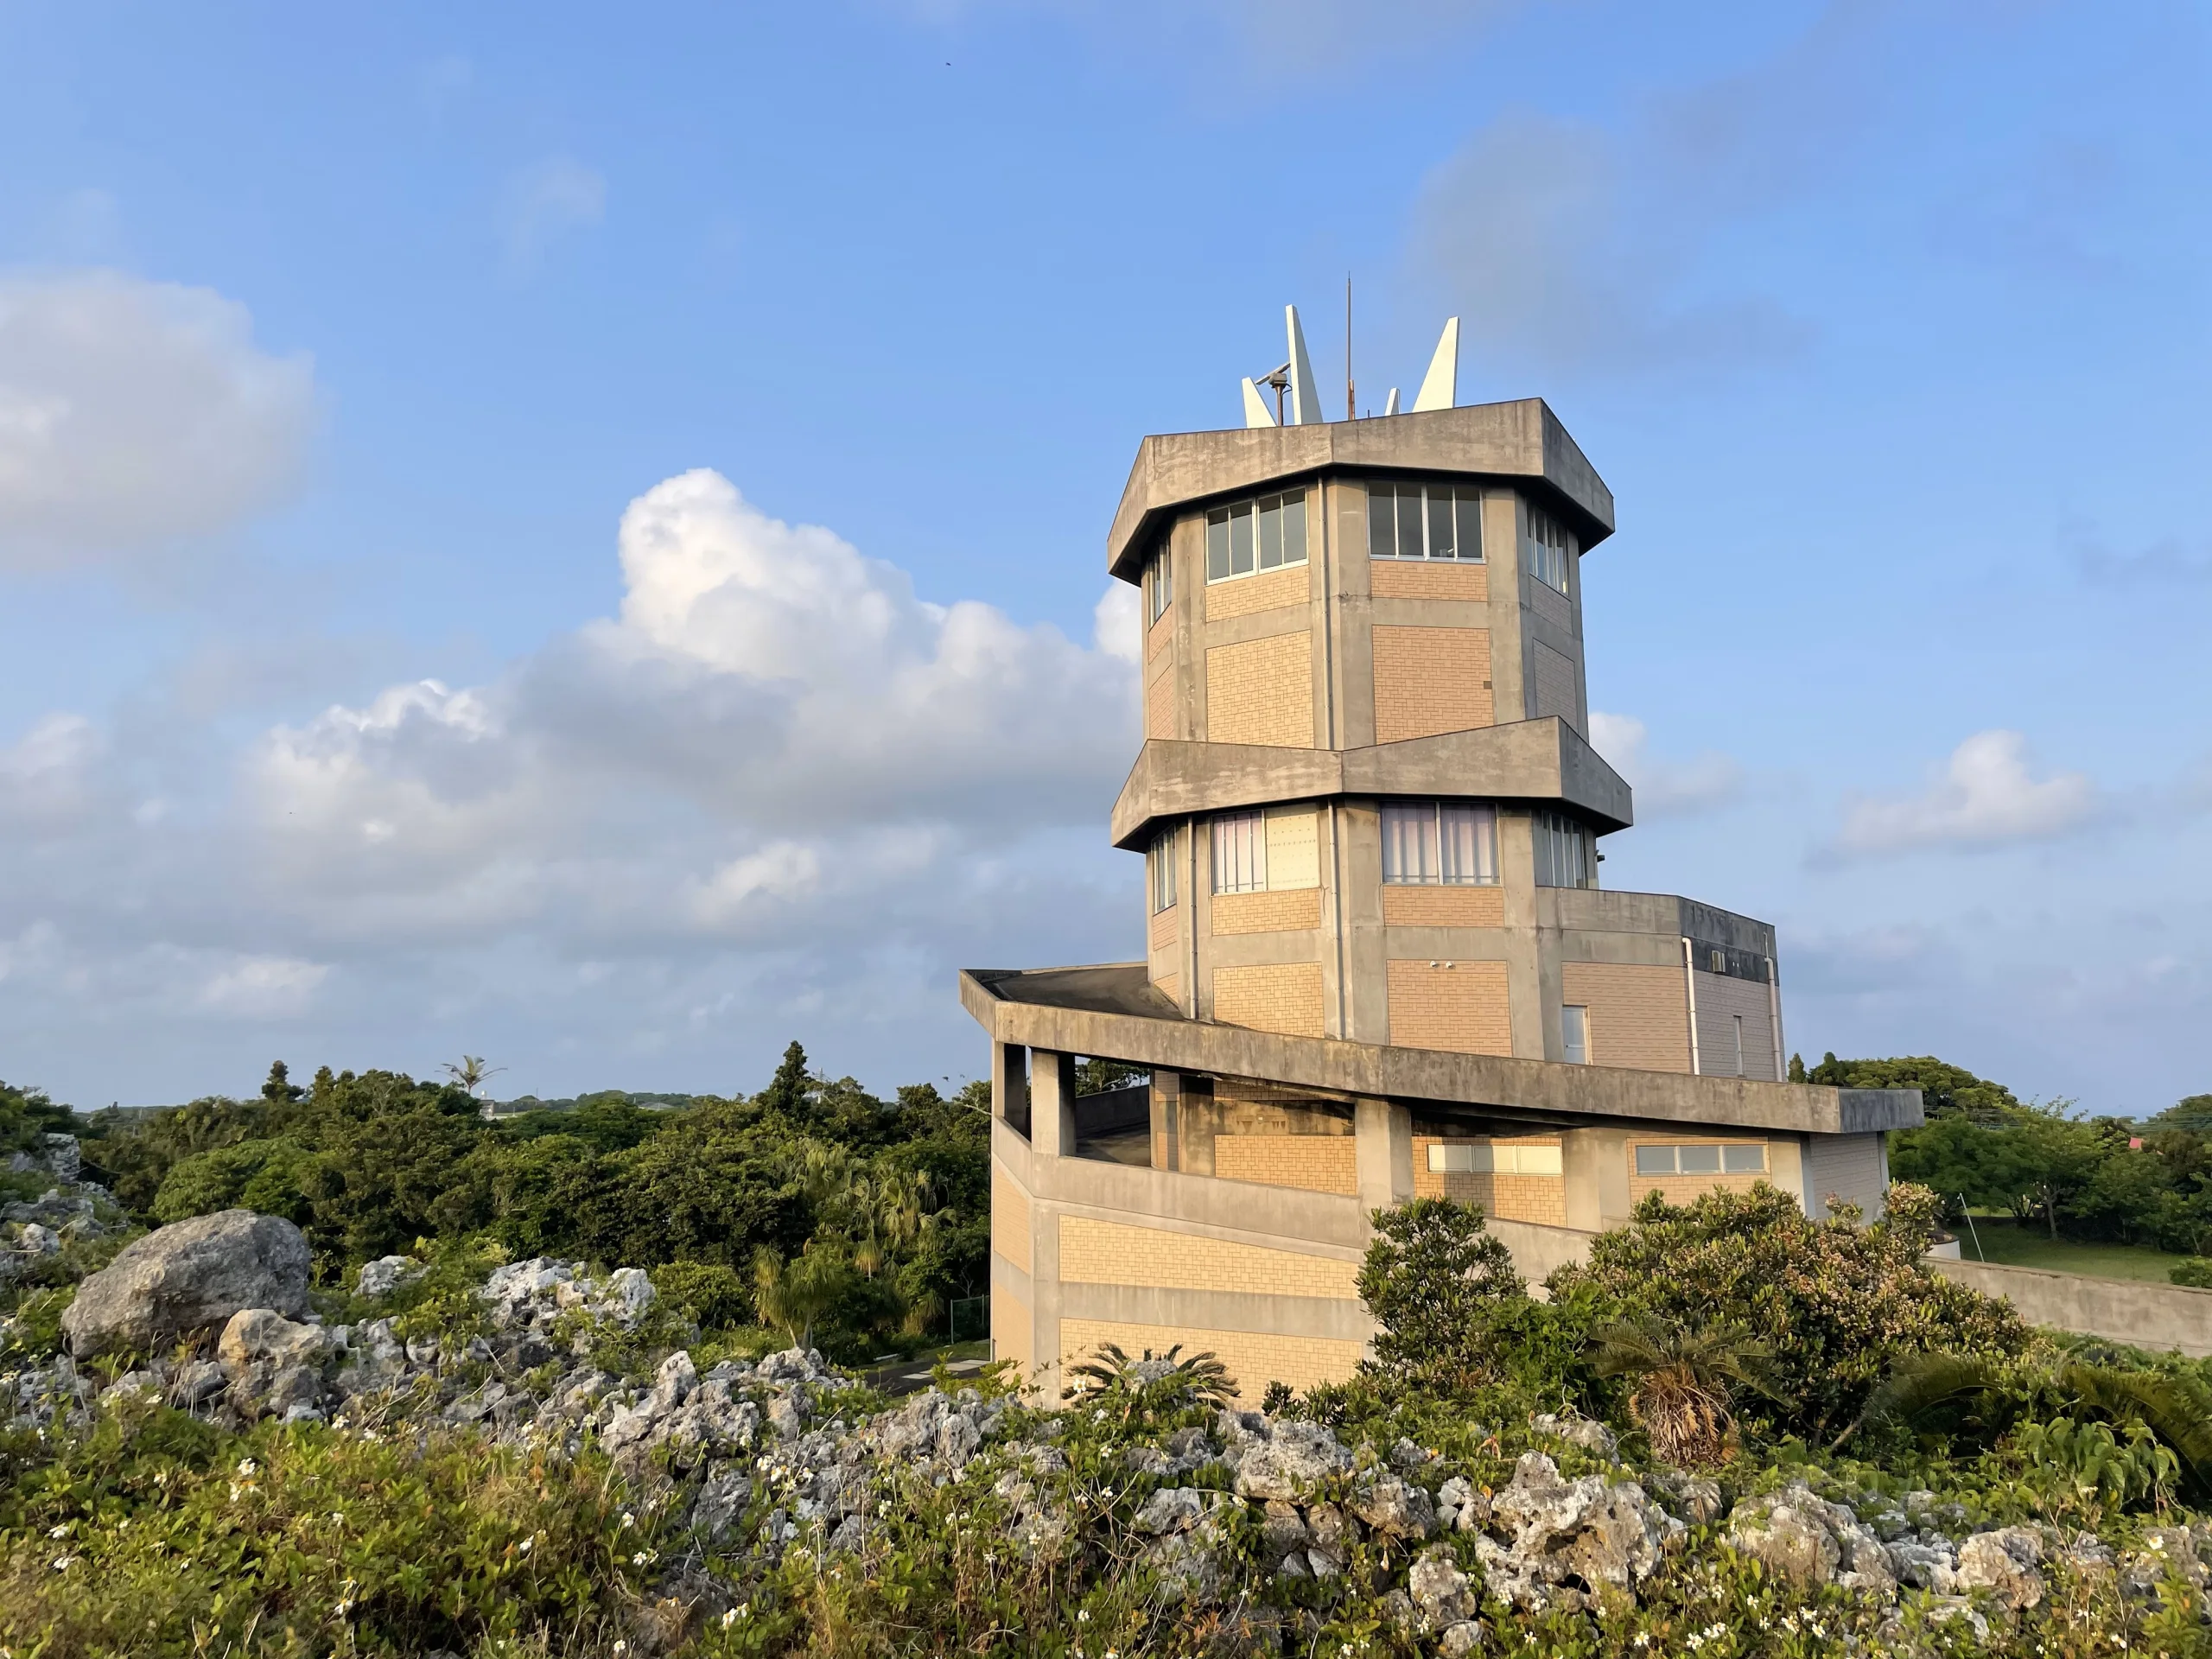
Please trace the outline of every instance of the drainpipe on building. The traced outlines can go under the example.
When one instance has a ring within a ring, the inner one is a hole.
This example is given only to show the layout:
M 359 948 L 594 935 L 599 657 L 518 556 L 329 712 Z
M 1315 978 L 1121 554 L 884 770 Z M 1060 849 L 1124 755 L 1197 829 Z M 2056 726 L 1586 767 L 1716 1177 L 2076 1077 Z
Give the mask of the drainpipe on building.
M 1778 1082 L 1786 1081 L 1785 1049 L 1779 1005 L 1778 983 L 1778 970 L 1775 959 L 1770 956 L 1765 960 L 1769 973 L 1770 1014 L 1770 1029 L 1773 1041 L 1774 1079 Z
M 1344 922 L 1341 910 L 1343 885 L 1338 802 L 1332 798 L 1329 804 L 1329 824 L 1332 868 L 1331 918 L 1334 940 L 1338 1013 L 1336 1035 L 1339 1040 L 1349 1040 L 1345 980 Z
M 1685 935 L 1681 940 L 1684 963 L 1692 1069 L 1692 1075 L 1702 1075 L 1698 1033 L 1697 1005 L 1694 981 L 1694 968 L 1692 940 Z

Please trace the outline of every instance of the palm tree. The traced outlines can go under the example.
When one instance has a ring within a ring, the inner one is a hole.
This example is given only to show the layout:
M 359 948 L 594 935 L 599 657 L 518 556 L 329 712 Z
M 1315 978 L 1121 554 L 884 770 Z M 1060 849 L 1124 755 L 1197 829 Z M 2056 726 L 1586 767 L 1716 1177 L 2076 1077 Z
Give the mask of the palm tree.
M 507 1068 L 486 1067 L 484 1057 L 464 1054 L 460 1064 L 446 1063 L 442 1069 L 453 1081 L 461 1086 L 473 1097 L 477 1096 L 490 1077 Z M 492 1103 L 486 1101 L 480 1114 L 487 1119 L 493 1116 Z
M 1065 1398 L 1117 1418 L 1123 1427 L 1199 1407 L 1212 1408 L 1233 1404 L 1237 1386 L 1217 1356 L 1209 1351 L 1183 1357 L 1179 1343 L 1157 1356 L 1147 1347 L 1140 1359 L 1132 1360 L 1118 1344 L 1101 1344 L 1091 1359 L 1069 1368 Z
M 810 1245 L 789 1262 L 772 1249 L 763 1245 L 753 1259 L 755 1309 L 764 1324 L 782 1328 L 798 1349 L 811 1349 L 813 1323 L 833 1307 L 846 1287 L 848 1268 L 832 1247 Z
M 1696 1466 L 1724 1462 L 1732 1453 L 1731 1437 L 1735 1425 L 1733 1389 L 1774 1396 L 1767 1375 L 1768 1348 L 1727 1327 L 1688 1329 L 1649 1318 L 1611 1325 L 1594 1333 L 1592 1347 L 1592 1367 L 1599 1376 L 1635 1378 L 1628 1401 L 1629 1415 L 1645 1433 L 1656 1456 L 1678 1465 Z

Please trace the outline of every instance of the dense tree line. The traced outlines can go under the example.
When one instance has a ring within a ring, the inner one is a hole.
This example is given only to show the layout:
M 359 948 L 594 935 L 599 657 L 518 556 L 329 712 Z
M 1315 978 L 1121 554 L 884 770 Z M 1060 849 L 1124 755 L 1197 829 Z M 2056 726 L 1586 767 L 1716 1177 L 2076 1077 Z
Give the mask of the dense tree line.
M 238 1205 L 290 1218 L 306 1232 L 328 1280 L 367 1259 L 442 1243 L 489 1242 L 511 1256 L 548 1255 L 658 1268 L 677 1263 L 717 1323 L 769 1303 L 804 1307 L 826 1339 L 866 1344 L 937 1327 L 948 1301 L 985 1292 L 988 1229 L 988 1096 L 982 1084 L 948 1100 L 929 1084 L 906 1087 L 885 1102 L 856 1084 L 813 1074 L 795 1042 L 766 1087 L 751 1096 L 699 1097 L 676 1109 L 647 1109 L 620 1094 L 588 1097 L 569 1110 L 533 1110 L 487 1121 L 467 1090 L 387 1071 L 320 1071 L 302 1088 L 279 1062 L 255 1099 L 210 1098 L 149 1113 L 102 1112 L 80 1121 L 87 1176 L 109 1185 L 125 1208 L 151 1224 Z M 25 1112 L 0 1103 L 0 1133 Z

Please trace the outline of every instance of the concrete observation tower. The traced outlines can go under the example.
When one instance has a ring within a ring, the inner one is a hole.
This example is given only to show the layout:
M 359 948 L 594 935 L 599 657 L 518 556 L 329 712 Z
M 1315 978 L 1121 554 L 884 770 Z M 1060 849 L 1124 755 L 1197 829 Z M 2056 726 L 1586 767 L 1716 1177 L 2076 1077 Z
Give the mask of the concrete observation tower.
M 1584 558 L 1615 530 L 1611 493 L 1541 399 L 1457 406 L 1457 320 L 1448 325 L 1410 411 L 1325 423 L 1295 309 L 1287 311 L 1285 368 L 1243 387 L 1243 428 L 1144 438 L 1107 538 L 1109 570 L 1142 592 L 1144 741 L 1109 823 L 1114 845 L 1143 854 L 1144 959 L 1090 967 L 963 972 L 962 999 L 992 1040 L 994 1345 L 1056 1395 L 1062 1365 L 1101 1344 L 1213 1351 L 1253 1400 L 1274 1379 L 1301 1388 L 1349 1374 L 1372 1328 L 1352 1286 L 1375 1209 L 1432 1193 L 1477 1202 L 1532 1276 L 1571 1258 L 1643 1198 L 1772 1182 L 1821 1215 L 1832 1194 L 1878 1213 L 1887 1176 L 1884 1134 L 1922 1121 L 1918 1095 L 1786 1084 L 1774 928 L 1688 898 L 1603 888 L 1601 840 L 1633 823 L 1631 790 L 1590 744 L 1583 640 Z M 1142 1067 L 1143 1082 L 1079 1093 L 1079 1059 Z

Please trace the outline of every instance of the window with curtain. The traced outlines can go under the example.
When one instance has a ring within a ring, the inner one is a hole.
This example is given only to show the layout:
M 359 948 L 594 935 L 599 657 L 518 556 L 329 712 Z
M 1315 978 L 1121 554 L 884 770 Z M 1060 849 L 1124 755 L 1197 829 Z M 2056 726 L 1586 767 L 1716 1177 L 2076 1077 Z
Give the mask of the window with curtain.
M 1227 893 L 1263 891 L 1267 887 L 1266 846 L 1263 814 L 1256 810 L 1220 816 L 1212 820 L 1212 892 Z
M 1537 578 L 1563 594 L 1569 593 L 1569 568 L 1579 550 L 1575 537 L 1555 518 L 1530 503 L 1526 509 L 1527 540 L 1529 569 Z
M 1533 815 L 1533 837 L 1535 844 L 1535 881 L 1537 886 L 1560 887 L 1596 887 L 1594 837 L 1586 826 L 1566 814 L 1541 810 Z
M 1147 624 L 1150 626 L 1169 609 L 1173 601 L 1172 559 L 1167 542 L 1164 538 L 1144 564 L 1142 577 Z
M 1307 561 L 1306 493 L 1302 488 L 1211 509 L 1207 515 L 1207 581 L 1212 582 L 1286 566 L 1302 564 Z
M 1370 550 L 1371 557 L 1479 562 L 1483 557 L 1480 523 L 1481 492 L 1471 486 L 1372 479 L 1367 481 Z
M 1489 805 L 1425 802 L 1386 804 L 1382 810 L 1383 880 L 1391 885 L 1488 885 L 1497 883 L 1496 809 Z
M 1156 913 L 1175 906 L 1178 901 L 1177 833 L 1171 829 L 1156 836 L 1147 853 L 1147 863 L 1152 912 Z

